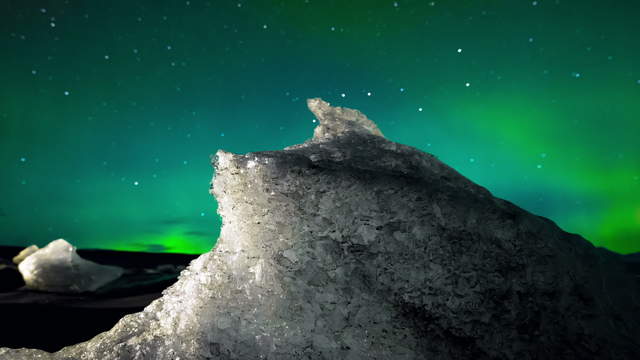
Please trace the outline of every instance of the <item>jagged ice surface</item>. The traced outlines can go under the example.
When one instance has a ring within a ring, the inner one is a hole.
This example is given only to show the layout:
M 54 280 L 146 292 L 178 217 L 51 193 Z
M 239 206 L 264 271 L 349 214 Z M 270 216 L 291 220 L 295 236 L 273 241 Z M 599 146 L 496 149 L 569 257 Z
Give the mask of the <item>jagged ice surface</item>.
M 124 317 L 113 329 L 85 343 L 72 346 L 50 355 L 41 351 L 0 349 L 0 359 L 150 359 L 506 359 L 565 358 L 634 359 L 639 353 L 638 287 L 622 270 L 617 255 L 597 249 L 577 235 L 565 233 L 552 222 L 529 213 L 504 200 L 496 198 L 431 155 L 384 139 L 374 123 L 356 110 L 335 108 L 317 98 L 307 102 L 320 122 L 312 140 L 286 149 L 240 155 L 217 151 L 212 193 L 216 196 L 223 225 L 216 248 L 195 260 L 181 275 L 179 281 L 142 312 Z

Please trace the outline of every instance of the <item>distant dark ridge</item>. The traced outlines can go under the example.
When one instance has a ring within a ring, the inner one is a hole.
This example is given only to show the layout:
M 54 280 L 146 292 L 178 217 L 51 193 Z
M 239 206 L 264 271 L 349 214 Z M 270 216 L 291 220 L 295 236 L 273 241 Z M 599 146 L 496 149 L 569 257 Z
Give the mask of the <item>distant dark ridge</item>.
M 630 263 L 634 262 L 636 263 L 640 263 L 640 252 L 638 252 L 636 253 L 628 254 L 623 256 L 623 261 Z
M 155 267 L 163 264 L 184 265 L 188 265 L 190 261 L 200 256 L 196 254 L 162 253 L 136 252 L 124 251 L 93 249 L 78 249 L 78 254 L 84 258 L 101 264 L 116 265 L 127 268 L 142 268 Z
M 640 252 L 636 253 L 635 253 L 622 256 L 623 261 L 625 265 L 627 272 L 635 275 L 638 282 L 640 283 Z

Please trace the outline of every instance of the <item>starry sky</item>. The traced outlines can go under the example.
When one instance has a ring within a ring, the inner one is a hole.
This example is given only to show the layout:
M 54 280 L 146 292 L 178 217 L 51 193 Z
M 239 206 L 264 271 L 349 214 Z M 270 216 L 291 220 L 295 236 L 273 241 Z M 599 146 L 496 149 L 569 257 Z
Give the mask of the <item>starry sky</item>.
M 210 157 L 219 148 L 238 153 L 277 149 L 309 139 L 315 125 L 304 99 L 319 96 L 335 105 L 360 109 L 377 123 L 387 138 L 428 151 L 493 193 L 532 212 L 550 218 L 567 231 L 579 233 L 596 245 L 623 253 L 640 251 L 640 36 L 639 1 L 518 0 L 392 1 L 360 0 L 207 1 L 125 0 L 104 1 L 56 0 L 3 0 L 0 4 L 0 228 L 0 245 L 42 245 L 61 237 L 79 247 L 139 251 L 200 253 L 209 250 L 216 240 L 221 223 L 208 190 L 212 172 Z

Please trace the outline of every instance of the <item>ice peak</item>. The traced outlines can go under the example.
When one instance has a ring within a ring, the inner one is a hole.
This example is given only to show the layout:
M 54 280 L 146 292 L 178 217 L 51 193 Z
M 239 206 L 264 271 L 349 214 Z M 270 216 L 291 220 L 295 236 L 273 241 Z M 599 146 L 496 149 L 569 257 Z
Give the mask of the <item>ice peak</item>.
M 374 122 L 367 118 L 364 114 L 357 110 L 348 108 L 338 107 L 333 107 L 327 102 L 319 98 L 312 98 L 307 100 L 308 109 L 316 116 L 320 123 L 314 130 L 314 139 L 325 139 L 340 136 L 350 132 L 369 134 L 384 137 L 382 133 Z

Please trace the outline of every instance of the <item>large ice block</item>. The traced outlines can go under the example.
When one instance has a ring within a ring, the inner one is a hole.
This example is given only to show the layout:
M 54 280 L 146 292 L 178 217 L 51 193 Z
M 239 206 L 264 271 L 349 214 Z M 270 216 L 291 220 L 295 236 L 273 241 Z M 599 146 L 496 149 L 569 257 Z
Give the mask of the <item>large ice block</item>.
M 114 280 L 122 275 L 123 268 L 98 264 L 84 259 L 77 255 L 75 247 L 63 239 L 58 239 L 30 255 L 19 264 L 18 268 L 23 277 L 27 287 L 36 290 L 55 292 L 69 292 L 74 293 L 94 291 L 109 282 Z

